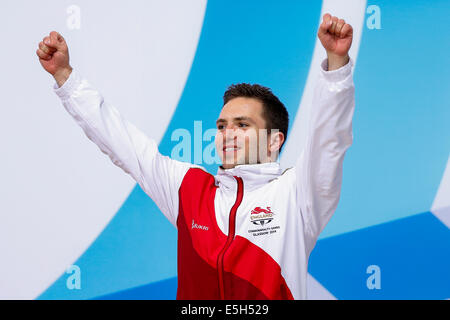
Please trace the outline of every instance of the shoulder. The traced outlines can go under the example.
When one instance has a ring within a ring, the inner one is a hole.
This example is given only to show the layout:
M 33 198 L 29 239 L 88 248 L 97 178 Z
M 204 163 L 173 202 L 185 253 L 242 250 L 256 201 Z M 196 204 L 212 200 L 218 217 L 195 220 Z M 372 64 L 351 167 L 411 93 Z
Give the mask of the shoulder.
M 187 166 L 187 171 L 183 178 L 182 187 L 186 189 L 187 188 L 192 190 L 193 189 L 203 188 L 207 185 L 215 185 L 215 179 L 213 175 L 206 171 L 206 169 L 198 165 L 191 164 Z

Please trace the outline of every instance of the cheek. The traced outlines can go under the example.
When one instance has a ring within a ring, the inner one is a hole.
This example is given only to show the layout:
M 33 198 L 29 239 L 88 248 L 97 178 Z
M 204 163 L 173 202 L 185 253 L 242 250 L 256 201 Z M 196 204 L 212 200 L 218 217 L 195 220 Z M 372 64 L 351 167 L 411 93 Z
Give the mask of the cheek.
M 257 134 L 257 131 L 253 130 L 249 130 L 242 135 L 242 139 L 245 143 L 246 150 L 247 149 L 252 149 L 250 150 L 257 149 L 258 145 L 259 138 Z
M 243 148 L 247 149 L 249 144 L 249 142 L 251 139 L 251 137 L 245 132 L 241 131 L 236 134 L 236 141 L 237 145 Z
M 217 133 L 215 137 L 215 145 L 218 150 L 222 150 L 221 146 L 223 146 L 223 135 L 219 133 Z

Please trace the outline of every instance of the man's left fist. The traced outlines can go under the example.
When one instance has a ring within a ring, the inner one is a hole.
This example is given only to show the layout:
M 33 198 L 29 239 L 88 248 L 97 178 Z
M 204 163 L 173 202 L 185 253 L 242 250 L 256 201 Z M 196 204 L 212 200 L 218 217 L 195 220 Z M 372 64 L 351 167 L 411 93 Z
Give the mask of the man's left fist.
M 353 29 L 351 25 L 347 24 L 344 20 L 326 13 L 323 17 L 323 21 L 319 27 L 318 36 L 323 46 L 327 52 L 328 56 L 346 57 L 351 46 L 353 35 Z

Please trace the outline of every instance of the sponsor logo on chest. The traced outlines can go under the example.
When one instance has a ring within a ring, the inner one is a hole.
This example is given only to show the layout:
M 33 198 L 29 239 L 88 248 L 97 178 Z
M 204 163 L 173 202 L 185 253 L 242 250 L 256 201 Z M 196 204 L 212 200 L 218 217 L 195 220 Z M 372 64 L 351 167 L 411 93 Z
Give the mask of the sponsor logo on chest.
M 252 224 L 258 226 L 251 229 L 247 231 L 254 236 L 259 236 L 273 234 L 277 232 L 281 227 L 270 223 L 275 219 L 275 214 L 272 210 L 270 206 L 264 207 L 259 207 L 259 206 L 250 211 L 250 220 Z

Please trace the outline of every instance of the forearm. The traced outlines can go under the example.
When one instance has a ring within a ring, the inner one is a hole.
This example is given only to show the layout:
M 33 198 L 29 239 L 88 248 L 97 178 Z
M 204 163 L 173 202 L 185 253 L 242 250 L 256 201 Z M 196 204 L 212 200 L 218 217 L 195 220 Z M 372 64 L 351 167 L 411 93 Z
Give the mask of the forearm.
M 120 167 L 138 181 L 141 177 L 139 162 L 144 149 L 156 151 L 156 143 L 149 139 L 133 125 L 124 119 L 116 108 L 104 99 L 103 95 L 87 81 L 81 77 L 76 70 L 72 71 L 71 68 L 53 76 L 57 82 L 54 86 L 54 91 L 60 98 L 65 108 L 83 130 L 88 138 L 96 144 L 102 152 L 108 155 L 115 165 Z M 146 146 L 151 143 L 153 146 Z

